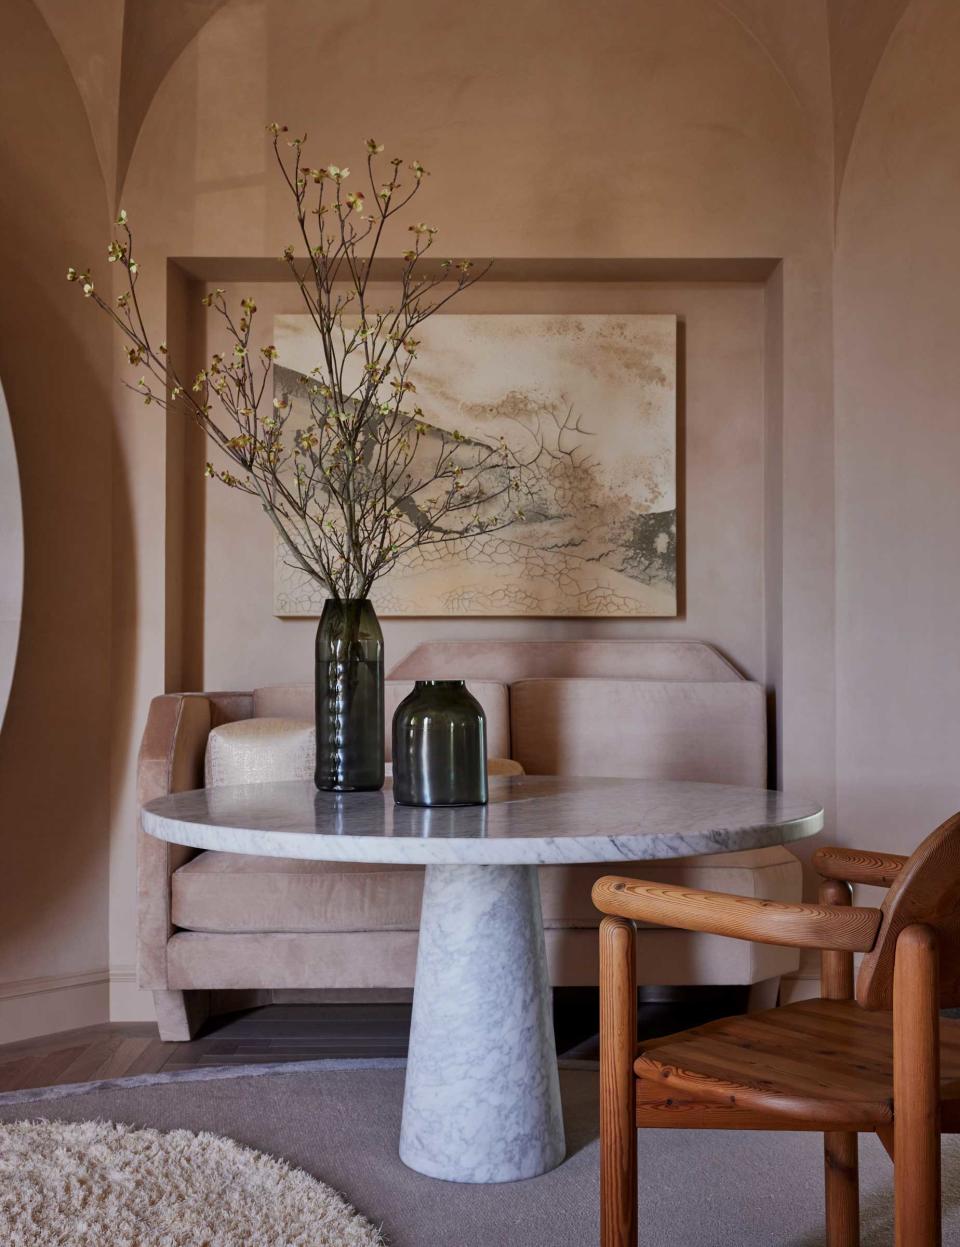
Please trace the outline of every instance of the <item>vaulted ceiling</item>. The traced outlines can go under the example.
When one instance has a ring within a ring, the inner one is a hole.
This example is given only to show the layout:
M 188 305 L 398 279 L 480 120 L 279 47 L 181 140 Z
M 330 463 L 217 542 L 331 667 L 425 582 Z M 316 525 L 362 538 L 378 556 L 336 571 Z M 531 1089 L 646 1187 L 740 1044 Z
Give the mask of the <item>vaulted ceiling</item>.
M 72 73 L 85 106 L 106 184 L 116 198 L 120 194 L 138 134 L 157 90 L 180 54 L 226 0 L 84 0 L 34 0 L 58 43 Z
M 107 188 L 118 199 L 139 133 L 157 90 L 183 50 L 227 0 L 86 0 L 34 0 L 62 50 L 84 103 Z M 910 0 L 823 0 L 823 8 L 793 0 L 712 0 L 762 48 L 801 107 L 814 121 L 832 128 L 836 198 L 839 193 L 859 116 L 882 55 Z M 802 29 L 814 20 L 823 23 L 828 55 L 812 59 Z
M 829 39 L 834 146 L 835 201 L 839 199 L 844 174 L 857 124 L 872 81 L 895 28 L 909 5 L 910 0 L 828 0 L 827 8 Z

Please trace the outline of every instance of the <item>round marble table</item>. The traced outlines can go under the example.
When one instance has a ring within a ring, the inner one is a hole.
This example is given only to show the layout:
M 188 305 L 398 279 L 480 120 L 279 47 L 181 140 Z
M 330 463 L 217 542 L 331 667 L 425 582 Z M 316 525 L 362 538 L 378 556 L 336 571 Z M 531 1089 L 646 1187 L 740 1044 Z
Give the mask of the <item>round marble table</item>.
M 409 1167 L 436 1178 L 489 1184 L 537 1176 L 560 1164 L 565 1150 L 537 870 L 539 864 L 614 863 L 658 859 L 762 847 L 814 835 L 823 825 L 818 803 L 771 791 L 684 782 L 522 776 L 491 778 L 489 805 L 442 810 L 395 806 L 389 785 L 381 792 L 342 795 L 317 791 L 310 782 L 269 783 L 181 792 L 147 804 L 141 813 L 146 832 L 161 839 L 197 848 L 281 857 L 426 865 L 399 1156 Z

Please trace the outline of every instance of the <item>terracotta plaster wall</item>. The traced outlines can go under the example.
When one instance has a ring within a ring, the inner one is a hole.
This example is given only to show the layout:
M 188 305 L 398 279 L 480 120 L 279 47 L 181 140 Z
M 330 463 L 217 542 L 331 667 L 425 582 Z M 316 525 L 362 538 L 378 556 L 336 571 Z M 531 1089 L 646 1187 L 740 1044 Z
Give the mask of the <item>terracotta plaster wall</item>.
M 109 951 L 115 1017 L 152 1016 L 134 986 L 135 754 L 150 696 L 190 681 L 237 685 L 296 677 L 309 667 L 310 623 L 278 623 L 269 612 L 269 534 L 243 498 L 194 490 L 194 442 L 124 391 L 105 326 L 60 283 L 66 263 L 101 256 L 114 170 L 129 167 L 121 197 L 140 239 L 145 307 L 158 328 L 200 292 L 166 280 L 168 256 L 274 257 L 291 238 L 289 211 L 262 132 L 272 118 L 310 132 L 316 162 L 355 163 L 369 134 L 433 169 L 422 215 L 441 224 L 444 252 L 534 259 L 776 257 L 783 261 L 766 286 L 501 287 L 482 296 L 488 308 L 629 306 L 681 312 L 687 326 L 688 611 L 679 621 L 549 622 L 564 635 L 700 634 L 776 689 L 780 782 L 825 800 L 832 838 L 905 850 L 960 801 L 956 771 L 960 584 L 956 555 L 960 369 L 956 344 L 960 10 L 952 0 L 812 0 L 802 5 L 754 0 L 490 0 L 483 6 L 377 0 L 229 0 L 162 48 L 166 72 L 134 144 L 128 115 L 118 162 L 110 105 L 133 62 L 117 62 L 127 41 L 144 57 L 150 40 L 121 37 L 119 0 L 93 5 L 103 42 L 69 36 L 80 10 L 59 0 L 7 0 L 0 10 L 5 65 L 0 87 L 0 262 L 0 366 L 20 461 L 26 546 L 23 637 L 0 755 L 4 879 L 0 973 L 0 1036 L 11 1016 L 39 1031 L 103 1017 Z M 422 635 L 542 635 L 542 620 L 391 622 L 387 639 L 397 659 Z M 263 309 L 294 307 L 289 288 L 264 288 Z
M 0 90 L 0 365 L 19 462 L 25 545 L 25 576 L 21 636 L 9 708 L 0 738 L 0 833 L 3 861 L 0 908 L 0 1040 L 103 1020 L 107 1005 L 111 549 L 111 339 L 64 277 L 68 263 L 82 263 L 100 251 L 108 218 L 104 185 L 83 106 L 58 46 L 34 6 L 25 0 L 6 0 L 0 7 L 0 46 L 4 51 Z
M 166 256 L 274 257 L 292 239 L 289 210 L 265 144 L 264 123 L 276 118 L 310 134 L 315 161 L 355 164 L 369 135 L 433 170 L 421 211 L 443 226 L 443 252 L 505 258 L 783 257 L 776 309 L 763 317 L 783 328 L 782 358 L 774 369 L 754 350 L 735 379 L 743 394 L 717 404 L 736 436 L 749 428 L 748 464 L 735 479 L 758 494 L 742 504 L 757 526 L 749 556 L 737 555 L 736 579 L 746 596 L 737 619 L 720 565 L 699 568 L 697 614 L 674 625 L 731 648 L 753 675 L 779 671 L 783 782 L 833 800 L 833 462 L 831 321 L 832 169 L 826 17 L 818 3 L 799 21 L 792 5 L 759 14 L 711 0 L 582 0 L 454 6 L 435 0 L 399 7 L 383 0 L 335 1 L 320 8 L 310 0 L 230 0 L 200 31 L 160 86 L 136 144 L 122 198 L 141 240 L 148 310 L 159 322 L 167 311 Z M 119 781 L 111 860 L 111 963 L 120 983 L 112 1001 L 116 1017 L 148 1011 L 130 987 L 135 911 L 133 770 L 137 737 L 150 695 L 179 680 L 172 654 L 191 655 L 191 637 L 170 645 L 166 625 L 180 526 L 163 518 L 181 493 L 167 459 L 179 454 L 179 441 L 131 399 L 121 399 L 117 478 L 132 501 L 126 529 L 130 558 L 119 557 L 115 641 L 121 656 L 114 756 Z M 308 670 L 309 654 L 277 653 L 277 629 L 308 644 L 309 627 L 272 621 L 268 595 L 234 614 L 238 585 L 221 563 L 208 566 L 204 646 L 209 680 L 236 685 Z M 185 522 L 186 540 L 209 540 L 210 554 L 247 558 L 248 515 L 233 529 L 231 503 L 208 496 L 207 534 Z M 540 621 L 451 622 L 448 635 L 538 635 Z M 760 318 L 754 290 L 731 297 L 730 345 L 744 328 L 754 345 Z M 690 306 L 723 352 L 722 293 L 692 292 Z M 725 449 L 720 436 L 712 449 L 698 450 L 698 472 L 723 471 Z M 710 374 L 700 373 L 703 418 L 689 428 L 690 438 L 707 436 Z M 395 657 L 414 642 L 414 624 L 393 627 Z M 758 428 L 761 378 L 763 405 L 783 426 Z M 587 635 L 590 624 L 562 624 L 567 635 Z M 718 383 L 738 367 L 729 357 L 715 374 Z M 256 537 L 257 558 L 269 557 L 263 532 Z M 766 452 L 771 435 L 780 450 L 772 462 Z
M 960 77 L 960 7 L 951 0 L 914 0 L 894 33 L 870 90 L 850 154 L 840 203 L 837 268 L 837 423 L 838 815 L 844 841 L 906 852 L 942 819 L 960 808 L 960 562 L 956 548 L 960 522 L 960 352 L 957 347 L 960 276 Z

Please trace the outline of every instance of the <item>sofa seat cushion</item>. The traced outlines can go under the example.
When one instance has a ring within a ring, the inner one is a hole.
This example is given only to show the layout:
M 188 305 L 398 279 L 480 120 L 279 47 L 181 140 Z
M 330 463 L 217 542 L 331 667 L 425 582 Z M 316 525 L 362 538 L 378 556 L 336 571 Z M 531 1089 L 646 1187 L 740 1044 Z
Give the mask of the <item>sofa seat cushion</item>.
M 417 930 L 422 888 L 422 868 L 371 863 L 326 862 L 204 851 L 172 874 L 172 921 L 175 926 L 196 931 L 260 933 L 265 932 L 328 932 Z
M 287 859 L 205 851 L 194 857 L 172 875 L 172 922 L 184 930 L 218 933 L 412 931 L 419 926 L 423 873 L 420 867 Z M 796 858 L 780 847 L 738 853 L 718 854 L 669 861 L 540 867 L 541 898 L 546 929 L 597 927 L 601 917 L 591 904 L 590 893 L 594 881 L 606 873 L 776 900 L 800 900 L 802 870 Z

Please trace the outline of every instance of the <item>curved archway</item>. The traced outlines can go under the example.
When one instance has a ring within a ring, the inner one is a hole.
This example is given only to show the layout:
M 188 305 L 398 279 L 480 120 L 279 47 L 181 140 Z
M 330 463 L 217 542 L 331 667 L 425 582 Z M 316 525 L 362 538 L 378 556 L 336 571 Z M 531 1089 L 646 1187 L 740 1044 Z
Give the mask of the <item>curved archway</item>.
M 19 639 L 23 591 L 23 530 L 19 475 L 13 435 L 3 389 L 0 384 L 0 730 L 3 724 L 13 678 Z
M 960 256 L 956 219 L 960 205 L 960 164 L 955 151 L 960 109 L 955 70 L 960 52 L 960 10 L 952 0 L 912 0 L 879 62 L 859 118 L 838 206 L 835 325 L 836 341 L 838 621 L 838 762 L 840 817 L 851 841 L 869 836 L 879 849 L 898 847 L 924 827 L 936 825 L 956 807 L 957 717 L 960 681 L 955 649 L 960 616 L 955 538 L 960 519 L 955 477 L 960 445 L 957 399 L 960 371 L 955 343 Z M 896 712 L 878 712 L 878 697 Z

